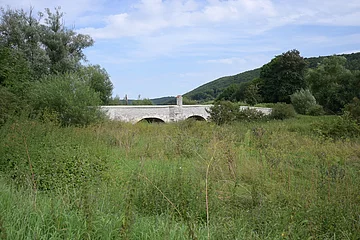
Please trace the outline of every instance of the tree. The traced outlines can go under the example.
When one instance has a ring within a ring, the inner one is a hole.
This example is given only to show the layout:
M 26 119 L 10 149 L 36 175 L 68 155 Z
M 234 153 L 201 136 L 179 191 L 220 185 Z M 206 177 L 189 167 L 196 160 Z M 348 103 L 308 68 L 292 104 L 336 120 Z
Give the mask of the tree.
M 68 29 L 64 26 L 63 15 L 58 6 L 53 14 L 49 9 L 46 9 L 46 16 L 39 11 L 36 19 L 31 8 L 28 13 L 23 10 L 0 9 L 0 47 L 7 47 L 15 50 L 22 54 L 29 64 L 35 79 L 39 78 L 50 73 L 59 73 L 72 72 L 79 69 L 82 60 L 86 60 L 83 49 L 93 45 L 93 40 L 90 36 L 76 33 L 72 30 Z
M 50 72 L 58 73 L 56 72 L 63 73 L 70 71 L 76 71 L 80 65 L 80 60 L 86 60 L 84 54 L 82 50 L 93 45 L 94 41 L 89 35 L 78 34 L 71 30 L 66 28 L 62 19 L 64 14 L 65 13 L 60 12 L 60 7 L 55 8 L 55 13 L 51 13 L 50 9 L 46 8 L 46 12 L 47 16 L 45 19 L 45 25 L 42 25 L 43 33 L 42 43 L 44 44 L 46 52 L 50 60 L 51 64 Z
M 82 67 L 80 73 L 82 76 L 83 74 L 84 80 L 95 92 L 99 93 L 100 98 L 101 100 L 101 104 L 105 105 L 109 104 L 109 103 L 111 99 L 113 87 L 111 80 L 110 82 L 110 77 L 106 70 L 98 65 L 88 65 L 90 66 Z
M 292 105 L 293 105 L 297 113 L 302 114 L 307 114 L 310 108 L 316 105 L 316 100 L 315 98 L 308 89 L 304 90 L 305 89 L 301 89 L 297 91 L 290 96 Z
M 65 73 L 67 74 L 50 75 L 45 77 L 40 81 L 35 82 L 30 88 L 28 94 L 30 106 L 35 110 L 35 112 L 41 116 L 45 115 L 49 113 L 55 116 L 62 126 L 75 125 L 86 125 L 98 120 L 102 115 L 97 106 L 101 103 L 99 96 L 99 93 L 97 93 L 83 80 L 81 75 L 74 73 Z
M 31 77 L 31 70 L 27 61 L 20 52 L 3 46 L 0 50 L 0 86 L 6 87 L 10 91 L 17 95 L 17 96 L 21 97 L 23 96 L 27 86 L 27 82 Z
M 354 98 L 359 96 L 360 92 L 360 74 L 357 72 L 352 72 L 345 68 L 346 62 L 346 58 L 338 56 L 333 56 L 325 59 L 316 69 L 309 69 L 306 79 L 312 92 L 319 103 L 319 104 L 323 106 L 327 112 L 334 113 L 340 113 L 342 108 Z
M 296 90 L 300 90 L 302 88 L 306 88 L 305 75 L 305 71 L 307 64 L 304 58 L 300 56 L 300 52 L 297 50 L 292 50 L 277 56 L 268 63 L 261 68 L 260 77 L 264 82 L 260 90 L 263 98 L 265 102 L 290 102 L 290 95 L 293 94 Z
M 232 83 L 229 87 L 225 88 L 225 89 L 216 99 L 216 101 L 236 101 L 236 95 L 235 97 L 236 91 L 237 93 L 239 89 L 239 85 L 233 84 Z
M 23 10 L 15 10 L 0 8 L 0 47 L 11 49 L 13 54 L 20 55 L 26 60 L 32 72 L 32 78 L 27 80 L 32 80 L 40 77 L 45 74 L 49 74 L 49 67 L 50 61 L 43 46 L 41 41 L 42 37 L 42 30 L 39 22 L 42 16 L 42 12 L 38 14 L 38 18 L 35 19 L 32 8 L 28 13 Z

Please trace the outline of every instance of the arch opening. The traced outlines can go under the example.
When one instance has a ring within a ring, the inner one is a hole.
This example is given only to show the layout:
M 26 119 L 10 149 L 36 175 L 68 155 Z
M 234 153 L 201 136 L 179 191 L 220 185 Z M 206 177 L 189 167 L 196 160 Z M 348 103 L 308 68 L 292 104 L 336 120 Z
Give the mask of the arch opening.
M 187 120 L 204 121 L 205 121 L 207 120 L 203 117 L 198 115 L 194 115 L 187 118 Z
M 159 118 L 151 117 L 147 118 L 144 118 L 139 121 L 139 122 L 152 123 L 165 123 L 165 121 Z

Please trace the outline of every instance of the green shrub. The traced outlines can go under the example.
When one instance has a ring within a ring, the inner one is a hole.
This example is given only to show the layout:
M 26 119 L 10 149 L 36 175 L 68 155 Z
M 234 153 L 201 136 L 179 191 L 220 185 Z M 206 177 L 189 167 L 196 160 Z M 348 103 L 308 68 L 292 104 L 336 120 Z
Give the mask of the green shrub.
M 29 93 L 30 104 L 38 115 L 42 115 L 49 112 L 56 115 L 60 124 L 64 126 L 73 125 L 87 125 L 100 119 L 103 116 L 98 107 L 101 101 L 100 102 L 99 94 L 92 89 L 76 74 L 66 74 L 62 75 L 52 75 L 47 77 L 41 81 L 35 83 L 30 90 Z
M 220 125 L 231 122 L 235 121 L 237 117 L 237 115 L 239 111 L 239 106 L 229 101 L 219 101 L 214 104 L 209 110 L 207 110 L 210 115 L 209 120 L 216 123 L 216 124 Z
M 18 112 L 19 112 L 21 103 L 18 97 L 9 91 L 8 90 L 8 89 L 4 87 L 0 87 L 0 126 L 4 124 L 7 120 L 9 118 Z
M 354 119 L 359 125 L 360 123 L 360 101 L 359 99 L 355 97 L 352 101 L 351 103 L 346 104 L 344 110 L 349 113 L 350 117 Z
M 241 121 L 254 121 L 263 119 L 265 116 L 266 115 L 262 112 L 255 109 L 247 108 L 243 109 L 238 111 L 240 112 L 237 115 L 236 120 Z
M 316 124 L 314 129 L 319 135 L 335 139 L 339 139 L 356 137 L 360 135 L 360 127 L 357 123 L 350 115 L 347 111 L 343 116 L 338 116 L 335 120 L 328 122 L 323 122 Z
M 276 119 L 283 120 L 289 118 L 295 117 L 296 113 L 294 107 L 290 104 L 282 103 L 278 103 L 274 105 L 271 113 L 269 117 L 272 119 Z
M 320 116 L 325 114 L 325 112 L 322 106 L 317 104 L 310 106 L 306 113 L 306 115 L 316 116 Z
M 261 112 L 255 109 L 248 108 L 240 109 L 240 107 L 238 103 L 233 103 L 229 101 L 221 101 L 216 103 L 212 106 L 208 112 L 210 115 L 210 121 L 212 121 L 219 125 L 236 121 L 254 121 L 258 120 L 263 119 L 265 115 Z
M 305 89 L 300 89 L 290 96 L 292 104 L 297 113 L 302 114 L 306 114 L 312 106 L 316 105 L 316 100 L 315 98 L 308 89 L 304 90 Z

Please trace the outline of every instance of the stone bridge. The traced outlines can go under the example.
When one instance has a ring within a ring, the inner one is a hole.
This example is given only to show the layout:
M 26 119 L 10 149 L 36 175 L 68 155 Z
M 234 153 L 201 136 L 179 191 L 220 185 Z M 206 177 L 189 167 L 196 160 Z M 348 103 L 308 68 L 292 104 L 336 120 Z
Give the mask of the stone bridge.
M 211 105 L 182 105 L 182 97 L 178 95 L 177 100 L 177 105 L 132 105 L 110 106 L 102 106 L 101 108 L 108 116 L 112 120 L 127 122 L 136 123 L 140 121 L 157 122 L 175 122 L 188 119 L 203 120 L 207 120 L 210 115 L 206 110 L 210 109 Z M 271 111 L 271 109 L 265 108 L 256 108 L 268 115 Z M 249 108 L 247 107 L 240 107 L 243 108 Z

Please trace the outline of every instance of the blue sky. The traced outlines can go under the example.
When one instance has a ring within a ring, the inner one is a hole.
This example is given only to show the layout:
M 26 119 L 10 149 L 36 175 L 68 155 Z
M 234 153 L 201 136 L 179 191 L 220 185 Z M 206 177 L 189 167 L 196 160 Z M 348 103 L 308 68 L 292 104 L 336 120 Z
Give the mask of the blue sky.
M 56 6 L 61 6 L 62 11 L 66 13 L 65 20 L 66 25 L 75 27 L 75 31 L 92 36 L 95 41 L 94 46 L 85 50 L 89 63 L 102 65 L 110 75 L 114 86 L 113 96 L 118 95 L 122 98 L 127 94 L 129 98 L 152 98 L 164 96 L 173 96 L 185 93 L 203 84 L 223 76 L 235 74 L 262 66 L 275 56 L 292 49 L 298 49 L 304 57 L 356 52 L 360 52 L 360 0 L 340 1 L 336 0 L 165 0 L 54 0 L 0 0 L 1 6 L 28 9 L 30 5 L 41 11 L 46 7 L 52 9 Z

